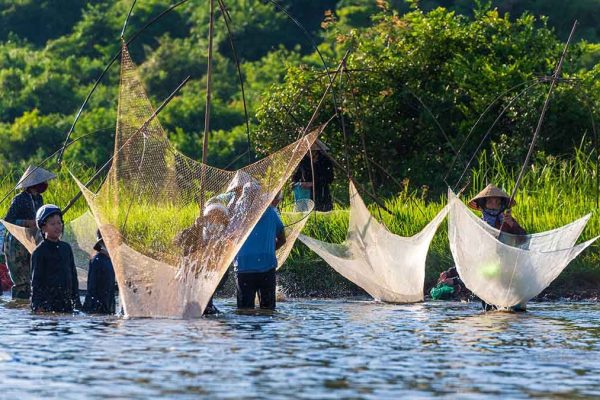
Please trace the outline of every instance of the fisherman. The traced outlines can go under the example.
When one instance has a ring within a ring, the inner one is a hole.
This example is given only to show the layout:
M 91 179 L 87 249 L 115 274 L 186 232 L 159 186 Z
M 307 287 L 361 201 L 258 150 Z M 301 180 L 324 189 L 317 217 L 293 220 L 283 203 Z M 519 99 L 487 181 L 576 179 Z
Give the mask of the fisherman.
M 32 281 L 31 286 L 31 307 L 34 312 L 62 312 L 71 313 L 75 309 L 81 309 L 77 275 L 72 249 L 69 244 L 60 240 L 63 230 L 62 211 L 55 205 L 49 204 L 40 207 L 36 214 L 35 220 L 37 226 L 42 232 L 43 240 L 32 253 L 31 258 Z
M 506 192 L 491 184 L 488 185 L 467 204 L 470 208 L 481 211 L 483 220 L 489 225 L 503 232 L 517 236 L 510 238 L 504 238 L 503 241 L 511 240 L 513 245 L 522 245 L 525 241 L 526 232 L 512 216 L 511 209 L 516 203 L 513 198 L 512 202 L 510 197 Z M 526 304 L 518 304 L 510 308 L 514 311 L 526 311 Z M 482 305 L 485 311 L 493 310 L 495 306 L 485 303 L 482 299 Z
M 276 196 L 272 203 L 266 210 L 252 231 L 236 256 L 234 262 L 236 277 L 237 309 L 255 308 L 255 296 L 258 295 L 260 309 L 275 309 L 276 303 L 276 274 L 277 260 L 275 251 L 285 244 L 286 240 L 284 226 L 276 210 L 280 196 Z
M 202 216 L 196 218 L 192 226 L 183 230 L 175 237 L 174 241 L 176 245 L 181 247 L 183 255 L 187 256 L 207 246 L 211 238 L 218 239 L 226 228 L 230 221 L 228 208 L 220 202 L 213 202 L 206 205 Z
M 227 207 L 220 202 L 213 202 L 206 205 L 202 216 L 197 218 L 192 226 L 179 233 L 174 239 L 174 243 L 182 248 L 183 259 L 180 274 L 184 274 L 191 271 L 198 277 L 200 270 L 198 263 L 200 255 L 196 254 L 199 250 L 203 250 L 202 259 L 206 262 L 210 262 L 214 254 L 218 254 L 223 244 L 226 239 L 223 234 L 229 222 L 229 212 Z M 211 297 L 204 311 L 204 315 L 216 314 L 220 312 L 213 302 L 213 298 Z M 219 284 L 217 290 L 221 287 L 228 278 L 228 274 L 226 273 Z
M 320 211 L 331 211 L 333 207 L 329 185 L 333 182 L 334 178 L 333 163 L 325 153 L 330 149 L 324 143 L 317 139 L 311 148 L 312 156 L 308 154 L 302 159 L 292 178 L 295 201 L 306 199 L 311 199 L 314 191 L 315 210 Z M 301 212 L 306 210 L 297 210 Z
M 225 190 L 225 192 L 209 199 L 206 203 L 208 205 L 215 203 L 220 203 L 227 207 L 230 215 L 236 202 L 241 198 L 244 186 L 248 183 L 255 182 L 255 179 L 250 175 L 244 171 L 238 170 Z
M 54 174 L 40 167 L 29 166 L 17 184 L 15 189 L 23 189 L 20 193 L 13 198 L 5 218 L 7 222 L 27 228 L 36 229 L 35 217 L 38 210 L 43 204 L 42 194 L 48 189 L 48 181 L 56 177 Z M 30 269 L 30 255 L 26 248 L 14 237 L 7 232 L 5 236 L 4 247 L 4 252 L 7 264 L 13 284 L 12 289 L 12 299 L 30 299 L 30 293 L 31 274 Z
M 435 287 L 431 289 L 430 294 L 433 300 L 468 300 L 470 293 L 460 278 L 457 271 L 456 267 L 453 267 L 445 271 L 441 272 Z
M 482 212 L 482 219 L 491 226 L 504 232 L 515 235 L 526 235 L 526 232 L 512 216 L 511 209 L 516 203 L 513 199 L 509 206 L 510 197 L 507 193 L 493 185 L 490 184 L 478 194 L 468 203 L 469 207 Z
M 88 313 L 109 314 L 115 314 L 116 310 L 115 291 L 115 274 L 113 266 L 101 234 L 99 230 L 97 232 L 97 241 L 93 248 L 97 252 L 89 263 L 86 298 L 83 307 L 83 311 Z

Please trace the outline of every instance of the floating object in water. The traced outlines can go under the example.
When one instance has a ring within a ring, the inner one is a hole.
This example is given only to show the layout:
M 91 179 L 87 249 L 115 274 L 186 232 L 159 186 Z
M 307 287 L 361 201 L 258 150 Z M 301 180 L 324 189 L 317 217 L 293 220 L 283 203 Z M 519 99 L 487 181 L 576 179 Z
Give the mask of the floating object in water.
M 403 303 L 423 301 L 424 296 L 423 290 L 425 273 L 425 262 L 430 243 L 437 229 L 447 214 L 448 206 L 444 207 L 422 231 L 411 237 L 403 237 L 390 232 L 372 216 L 359 195 L 354 185 L 350 182 L 350 214 L 349 227 L 346 241 L 341 244 L 333 244 L 320 241 L 303 235 L 298 236 L 300 240 L 320 256 L 333 268 L 342 275 L 363 289 L 376 299 L 387 302 Z
M 499 308 L 509 308 L 520 304 L 524 304 L 545 289 L 563 270 L 572 260 L 597 239 L 597 237 L 580 244 L 575 244 L 590 218 L 589 214 L 569 224 L 557 229 L 536 234 L 526 235 L 512 235 L 495 229 L 472 213 L 453 192 L 449 191 L 449 238 L 451 251 L 459 274 L 466 287 L 482 300 Z

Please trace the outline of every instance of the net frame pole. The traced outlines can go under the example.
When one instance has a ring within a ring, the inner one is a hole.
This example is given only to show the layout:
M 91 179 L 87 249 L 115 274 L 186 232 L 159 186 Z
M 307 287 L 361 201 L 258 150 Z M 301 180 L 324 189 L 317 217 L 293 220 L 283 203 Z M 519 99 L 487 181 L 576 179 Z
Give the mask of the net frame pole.
M 206 101 L 205 108 L 204 131 L 203 137 L 202 154 L 201 160 L 202 164 L 200 184 L 200 212 L 203 213 L 204 209 L 204 193 L 205 179 L 208 150 L 208 139 L 210 131 L 210 117 L 212 93 L 212 70 L 213 48 L 214 24 L 214 0 L 209 0 L 209 10 L 210 18 L 209 24 L 208 43 L 207 70 L 207 77 L 205 101 Z
M 535 130 L 532 139 L 527 155 L 520 171 L 506 208 L 509 209 L 514 200 L 521 181 L 531 157 L 541 129 L 547 109 L 549 105 L 551 95 L 560 77 L 564 60 L 569 46 L 571 42 L 578 23 L 579 21 L 575 20 L 567 41 L 563 49 L 563 51 L 559 59 L 553 75 L 547 95 Z M 505 219 L 503 219 L 500 229 L 500 234 L 504 225 Z

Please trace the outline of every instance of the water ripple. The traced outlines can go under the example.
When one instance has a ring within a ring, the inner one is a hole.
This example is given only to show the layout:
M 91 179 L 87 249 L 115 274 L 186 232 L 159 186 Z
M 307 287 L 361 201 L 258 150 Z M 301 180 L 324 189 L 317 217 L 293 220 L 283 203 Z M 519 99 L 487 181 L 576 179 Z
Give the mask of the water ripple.
M 341 300 L 327 301 L 298 300 L 280 303 L 276 312 L 237 313 L 231 298 L 217 301 L 224 314 L 195 321 L 132 319 L 105 317 L 31 315 L 26 306 L 0 301 L 3 320 L 0 330 L 0 391 L 5 397 L 86 398 L 262 398 L 397 398 L 401 395 L 411 398 L 443 397 L 480 398 L 579 398 L 600 396 L 600 305 L 585 303 L 533 303 L 526 314 L 495 313 L 483 314 L 476 304 L 428 303 L 409 305 L 389 305 L 366 301 Z

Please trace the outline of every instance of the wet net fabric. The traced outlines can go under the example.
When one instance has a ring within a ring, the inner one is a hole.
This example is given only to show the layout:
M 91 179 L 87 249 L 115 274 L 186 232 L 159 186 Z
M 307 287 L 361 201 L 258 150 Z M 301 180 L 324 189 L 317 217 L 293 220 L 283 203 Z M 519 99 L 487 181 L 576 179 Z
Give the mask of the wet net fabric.
M 487 303 L 503 308 L 507 308 L 526 303 L 545 289 L 575 257 L 597 239 L 595 238 L 578 245 L 576 243 L 591 215 L 586 216 L 558 229 L 536 234 L 519 236 L 502 233 L 487 224 L 470 211 L 453 192 L 449 192 L 449 238 L 451 251 L 459 274 L 468 289 Z
M 1 220 L 7 231 L 15 238 L 27 249 L 29 253 L 33 252 L 42 238 L 40 231 L 36 227 L 36 229 L 27 228 L 9 223 L 3 220 Z
M 296 202 L 294 208 L 297 211 L 287 212 L 282 212 L 281 215 L 282 220 L 285 226 L 285 232 L 286 240 L 285 244 L 276 251 L 277 263 L 277 270 L 282 267 L 289 256 L 294 245 L 299 235 L 308 221 L 310 213 L 314 210 L 314 203 L 312 200 L 304 199 Z
M 79 289 L 87 289 L 87 273 L 90 259 L 95 253 L 93 247 L 96 241 L 96 223 L 92 214 L 88 211 L 79 217 L 65 224 L 63 234 L 61 240 L 67 242 L 72 248 L 79 281 Z M 1 221 L 9 232 L 31 253 L 33 252 L 42 239 L 41 232 L 37 229 L 31 229 L 12 224 L 5 221 Z
M 125 315 L 132 317 L 199 317 L 225 272 L 252 229 L 317 137 L 322 128 L 314 131 L 270 156 L 238 171 L 225 171 L 199 163 L 177 152 L 170 144 L 151 106 L 126 47 L 122 49 L 121 79 L 114 156 L 107 178 L 97 194 L 91 192 L 77 181 L 93 213 L 113 263 Z
M 423 290 L 425 274 L 425 262 L 430 243 L 437 229 L 447 214 L 447 207 L 441 210 L 431 222 L 419 233 L 411 237 L 401 237 L 390 232 L 371 215 L 352 183 L 350 183 L 350 213 L 349 228 L 346 241 L 341 244 L 326 243 L 303 235 L 298 236 L 300 240 L 321 257 L 340 274 L 362 288 L 375 299 L 387 302 L 401 303 L 422 301 L 424 297 Z

